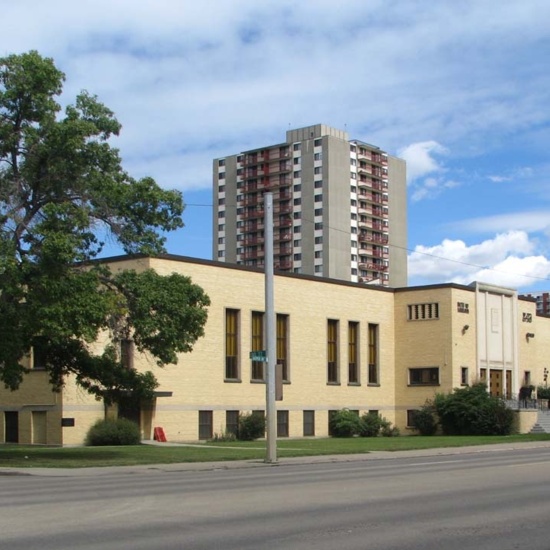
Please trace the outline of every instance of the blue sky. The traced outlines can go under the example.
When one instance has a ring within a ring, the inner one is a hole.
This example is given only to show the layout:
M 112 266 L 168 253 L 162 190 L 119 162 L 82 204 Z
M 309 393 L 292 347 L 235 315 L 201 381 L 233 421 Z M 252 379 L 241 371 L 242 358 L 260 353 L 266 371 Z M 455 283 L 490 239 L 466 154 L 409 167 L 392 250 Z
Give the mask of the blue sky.
M 69 103 L 82 88 L 91 92 L 115 112 L 124 129 L 114 144 L 120 149 L 125 168 L 135 177 L 153 176 L 162 187 L 182 189 L 187 206 L 184 216 L 185 228 L 168 237 L 168 252 L 211 259 L 211 159 L 284 140 L 286 129 L 321 123 L 347 130 L 351 138 L 373 143 L 408 162 L 409 284 L 483 281 L 517 288 L 524 292 L 550 289 L 550 2 L 546 0 L 437 0 L 356 0 L 301 2 L 296 1 L 218 0 L 208 3 L 185 0 L 128 1 L 19 0 L 2 7 L 4 21 L 13 21 L 0 33 L 0 56 L 34 49 L 52 58 L 67 77 L 63 101 Z

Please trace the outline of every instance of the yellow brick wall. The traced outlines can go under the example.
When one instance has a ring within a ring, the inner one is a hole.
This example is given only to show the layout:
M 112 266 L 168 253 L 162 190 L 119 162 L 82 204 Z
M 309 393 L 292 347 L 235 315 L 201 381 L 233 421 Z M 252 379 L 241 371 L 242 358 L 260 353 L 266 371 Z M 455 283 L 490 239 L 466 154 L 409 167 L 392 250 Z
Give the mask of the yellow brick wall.
M 275 310 L 288 316 L 288 335 L 290 383 L 284 385 L 284 398 L 277 403 L 277 409 L 289 411 L 289 437 L 301 437 L 303 433 L 303 410 L 315 410 L 315 436 L 327 436 L 329 411 L 347 408 L 364 412 L 375 409 L 407 435 L 407 411 L 421 406 L 437 392 L 448 392 L 461 385 L 461 367 L 468 367 L 470 385 L 477 379 L 475 290 L 453 285 L 438 285 L 394 291 L 301 277 L 275 276 Z M 113 264 L 114 269 L 128 268 L 145 269 L 150 266 L 165 275 L 175 272 L 190 276 L 212 299 L 204 335 L 196 344 L 192 353 L 181 355 L 178 364 L 159 368 L 151 358 L 137 353 L 134 363 L 139 370 L 151 370 L 158 379 L 160 394 L 151 405 L 144 404 L 141 415 L 142 437 L 152 439 L 154 427 L 162 427 L 170 441 L 194 441 L 198 439 L 198 417 L 201 410 L 213 410 L 213 432 L 224 432 L 227 410 L 250 411 L 265 409 L 265 385 L 251 381 L 251 320 L 253 311 L 264 311 L 264 278 L 262 273 L 206 262 L 164 258 L 120 261 Z M 13 393 L 0 389 L 0 410 L 20 410 L 20 442 L 32 442 L 32 411 L 47 406 L 49 444 L 81 444 L 89 428 L 95 421 L 105 417 L 105 406 L 68 379 L 61 395 L 50 392 L 45 372 L 31 372 L 18 392 Z M 530 370 L 535 384 L 542 381 L 543 368 L 548 365 L 545 343 L 550 342 L 550 319 L 535 317 L 533 303 L 519 300 L 519 334 L 527 332 L 521 320 L 524 311 L 534 313 L 528 331 L 537 334 L 530 342 L 519 340 L 520 371 Z M 240 310 L 240 382 L 225 382 L 225 308 Z M 327 384 L 327 322 L 330 318 L 338 321 L 340 383 Z M 348 325 L 350 321 L 359 323 L 359 344 L 360 384 L 348 385 Z M 379 386 L 368 385 L 368 323 L 379 326 Z M 439 386 L 410 386 L 409 369 L 415 367 L 439 367 L 440 382 Z M 407 305 L 438 302 L 439 320 L 407 321 Z M 469 305 L 469 313 L 456 311 L 458 301 Z M 74 419 L 74 426 L 61 427 L 61 418 Z

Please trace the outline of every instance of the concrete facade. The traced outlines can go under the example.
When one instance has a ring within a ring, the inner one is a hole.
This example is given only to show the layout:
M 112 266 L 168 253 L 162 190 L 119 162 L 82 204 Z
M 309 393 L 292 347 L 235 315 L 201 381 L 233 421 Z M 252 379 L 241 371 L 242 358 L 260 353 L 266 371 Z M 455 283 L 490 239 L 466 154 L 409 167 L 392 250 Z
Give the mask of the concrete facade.
M 448 284 L 392 289 L 295 274 L 275 275 L 275 309 L 285 329 L 280 332 L 286 372 L 282 401 L 277 401 L 282 435 L 290 437 L 327 436 L 329 412 L 345 408 L 362 412 L 376 411 L 397 426 L 403 434 L 411 433 L 409 414 L 437 392 L 446 392 L 485 378 L 493 395 L 516 397 L 527 376 L 533 385 L 542 383 L 550 335 L 550 318 L 536 316 L 536 300 L 519 299 L 514 290 L 476 283 L 470 286 Z M 192 353 L 181 355 L 179 363 L 160 369 L 150 357 L 136 354 L 134 368 L 153 371 L 160 384 L 153 402 L 141 404 L 137 412 L 144 440 L 153 438 L 154 427 L 162 427 L 169 441 L 193 441 L 224 432 L 235 413 L 265 410 L 265 388 L 250 359 L 254 316 L 264 311 L 264 274 L 258 269 L 167 255 L 160 258 L 115 258 L 108 260 L 114 269 L 154 269 L 161 274 L 180 273 L 191 277 L 212 299 L 204 337 L 197 342 Z M 18 392 L 0 389 L 0 442 L 13 440 L 15 432 L 19 443 L 80 444 L 93 422 L 117 411 L 108 410 L 69 378 L 60 394 L 51 391 L 45 371 L 31 369 Z M 229 311 L 237 319 L 235 369 L 228 377 L 227 358 L 227 322 Z M 335 347 L 335 363 L 330 363 L 329 343 Z M 330 343 L 328 326 L 335 328 L 336 340 Z M 523 431 L 531 427 L 524 417 L 520 424 Z
M 263 193 L 272 192 L 274 201 L 274 264 L 278 271 L 299 273 L 334 279 L 394 287 L 405 286 L 407 282 L 407 223 L 406 166 L 403 160 L 391 156 L 377 147 L 357 140 L 350 140 L 347 132 L 321 124 L 287 131 L 285 143 L 268 146 L 213 160 L 213 195 L 214 199 L 213 228 L 213 258 L 220 261 L 255 267 L 264 266 Z

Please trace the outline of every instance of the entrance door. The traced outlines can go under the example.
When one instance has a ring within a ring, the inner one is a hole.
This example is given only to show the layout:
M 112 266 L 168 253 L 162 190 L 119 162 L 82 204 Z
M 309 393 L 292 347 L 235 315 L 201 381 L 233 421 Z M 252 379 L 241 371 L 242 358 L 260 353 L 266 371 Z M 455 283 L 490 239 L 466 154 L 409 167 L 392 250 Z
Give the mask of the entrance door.
M 506 399 L 511 399 L 512 397 L 512 371 L 507 369 L 506 374 Z
M 140 400 L 132 396 L 121 398 L 118 404 L 118 417 L 127 419 L 137 424 L 141 429 L 141 413 Z
M 503 383 L 502 385 L 503 380 L 502 371 L 498 370 L 490 370 L 490 383 L 489 387 L 491 396 L 502 397 Z
M 35 444 L 47 444 L 47 413 L 44 411 L 32 411 L 32 442 Z
M 18 411 L 4 411 L 5 435 L 5 443 L 19 443 L 18 430 Z

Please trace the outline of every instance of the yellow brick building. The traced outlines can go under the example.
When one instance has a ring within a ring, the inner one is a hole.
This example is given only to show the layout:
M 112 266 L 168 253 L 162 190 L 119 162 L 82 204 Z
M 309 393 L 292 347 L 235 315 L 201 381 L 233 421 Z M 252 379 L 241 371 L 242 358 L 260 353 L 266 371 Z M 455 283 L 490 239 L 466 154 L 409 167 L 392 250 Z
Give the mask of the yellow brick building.
M 470 286 L 448 284 L 392 289 L 291 274 L 277 274 L 274 285 L 277 326 L 277 360 L 283 371 L 283 399 L 277 403 L 279 437 L 328 436 L 330 412 L 345 408 L 362 412 L 376 411 L 397 426 L 403 434 L 412 433 L 410 423 L 411 413 L 437 392 L 446 392 L 478 380 L 486 380 L 492 394 L 514 398 L 523 384 L 542 384 L 547 359 L 545 352 L 550 342 L 550 318 L 536 316 L 536 300 L 518 298 L 514 290 L 476 283 Z M 154 427 L 161 427 L 169 441 L 195 441 L 232 428 L 239 412 L 265 410 L 264 364 L 250 360 L 250 351 L 265 349 L 263 318 L 265 294 L 263 272 L 228 264 L 167 255 L 159 258 L 119 257 L 108 260 L 114 269 L 154 269 L 161 274 L 180 273 L 191 277 L 212 299 L 204 337 L 197 342 L 192 353 L 182 355 L 178 364 L 159 369 L 150 357 L 137 355 L 133 360 L 136 369 L 153 371 L 159 383 L 155 399 L 123 413 L 139 422 L 144 440 L 153 438 Z M 91 424 L 112 412 L 69 379 L 60 394 L 51 391 L 46 372 L 32 368 L 18 392 L 0 389 L 0 441 L 45 444 L 81 444 Z M 534 419 L 522 422 L 521 429 L 530 429 Z

